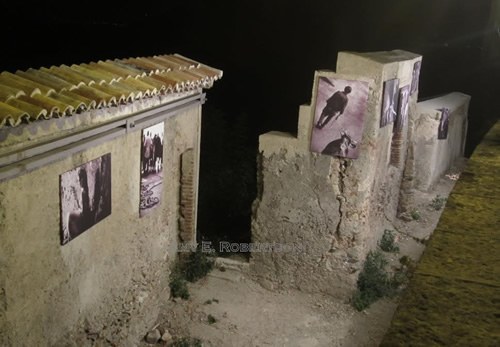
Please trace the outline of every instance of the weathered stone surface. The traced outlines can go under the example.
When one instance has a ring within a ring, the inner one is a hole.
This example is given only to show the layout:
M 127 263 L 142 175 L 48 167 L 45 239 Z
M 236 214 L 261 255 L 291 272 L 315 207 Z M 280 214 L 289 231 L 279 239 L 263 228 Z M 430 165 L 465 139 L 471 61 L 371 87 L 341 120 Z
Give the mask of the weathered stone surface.
M 289 160 L 282 154 L 263 159 L 262 168 L 264 192 L 260 200 L 255 201 L 252 231 L 253 242 L 265 244 L 279 244 L 284 249 L 271 252 L 264 251 L 252 253 L 252 269 L 266 282 L 270 281 L 286 287 L 291 286 L 310 291 L 320 291 L 329 287 L 333 291 L 346 285 L 335 276 L 337 268 L 348 275 L 351 271 L 348 254 L 341 250 L 337 251 L 339 244 L 352 242 L 353 235 L 341 235 L 339 227 L 341 199 L 338 189 L 338 182 L 333 182 L 338 176 L 328 157 L 311 155 L 307 157 L 299 156 Z M 285 247 L 291 248 L 288 252 Z
M 384 80 L 400 78 L 400 88 L 411 83 L 413 64 L 422 58 L 412 53 L 401 51 L 369 53 L 339 53 L 336 78 L 363 80 L 369 82 L 369 96 L 359 157 L 355 160 L 320 155 L 309 151 L 310 135 L 313 121 L 311 107 L 306 105 L 300 107 L 297 138 L 289 134 L 274 132 L 262 135 L 259 140 L 260 165 L 258 169 L 259 195 L 254 204 L 252 228 L 252 241 L 257 242 L 299 245 L 303 247 L 303 252 L 283 252 L 253 253 L 251 263 L 252 270 L 268 288 L 294 287 L 313 292 L 323 292 L 345 297 L 354 287 L 357 276 L 368 250 L 375 247 L 387 223 L 397 216 L 404 167 L 390 164 L 390 158 L 393 124 L 379 128 Z M 399 159 L 400 163 L 405 163 L 408 125 L 405 124 L 398 139 L 401 150 Z M 409 100 L 409 113 L 415 112 L 416 92 Z

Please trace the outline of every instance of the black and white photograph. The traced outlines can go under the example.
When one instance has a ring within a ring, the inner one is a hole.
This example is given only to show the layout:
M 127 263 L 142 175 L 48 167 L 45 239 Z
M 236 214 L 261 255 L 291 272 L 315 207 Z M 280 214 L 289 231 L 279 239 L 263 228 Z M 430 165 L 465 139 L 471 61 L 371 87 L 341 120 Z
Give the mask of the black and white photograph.
M 369 87 L 368 82 L 355 80 L 346 80 L 327 76 L 317 75 L 315 83 L 315 92 L 313 96 L 314 111 L 313 126 L 311 137 L 311 151 L 327 155 L 343 157 L 354 159 L 359 156 L 359 145 L 362 139 L 364 124 L 364 118 L 367 106 L 368 94 Z
M 382 108 L 380 124 L 380 128 L 384 127 L 389 124 L 395 121 L 397 113 L 398 98 L 399 84 L 399 79 L 392 79 L 384 82 L 383 95 Z
M 60 175 L 61 235 L 61 245 L 66 244 L 111 214 L 111 154 L 108 153 Z
M 399 91 L 399 95 L 398 110 L 394 126 L 394 131 L 402 131 L 405 125 L 407 124 L 409 107 L 409 95 L 410 97 L 409 89 L 409 85 L 402 87 Z
M 421 67 L 421 61 L 418 61 L 414 63 L 412 77 L 411 88 L 410 95 L 412 95 L 418 90 L 419 86 L 419 78 Z
M 149 127 L 142 130 L 141 145 L 141 171 L 140 198 L 139 215 L 142 217 L 149 213 L 160 204 L 163 190 L 163 156 L 164 134 L 164 121 L 155 125 Z
M 441 110 L 440 108 L 441 114 L 438 132 L 438 139 L 447 139 L 448 135 L 448 131 L 449 119 L 450 113 L 448 108 L 442 108 Z

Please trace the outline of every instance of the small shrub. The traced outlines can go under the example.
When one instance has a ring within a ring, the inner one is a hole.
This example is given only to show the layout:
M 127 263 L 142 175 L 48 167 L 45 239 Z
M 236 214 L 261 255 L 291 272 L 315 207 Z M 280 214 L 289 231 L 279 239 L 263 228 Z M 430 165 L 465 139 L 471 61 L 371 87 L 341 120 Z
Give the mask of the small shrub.
M 189 298 L 189 293 L 186 281 L 194 282 L 203 277 L 210 271 L 213 269 L 214 261 L 210 259 L 198 248 L 196 251 L 191 253 L 185 262 L 178 262 L 174 267 L 170 277 L 170 284 L 171 294 L 174 298 L 179 297 L 186 300 Z
M 374 302 L 381 298 L 394 296 L 400 287 L 407 284 L 414 269 L 414 262 L 409 257 L 405 256 L 400 258 L 401 267 L 395 273 L 391 274 L 385 270 L 388 263 L 381 251 L 369 251 L 362 270 L 359 275 L 357 283 L 357 290 L 351 299 L 352 304 L 356 310 L 361 311 L 369 307 Z
M 361 311 L 370 306 L 371 303 L 375 302 L 378 298 L 374 297 L 370 297 L 372 293 L 368 292 L 362 292 L 358 290 L 359 291 L 356 291 L 352 298 L 352 304 L 354 308 L 358 311 Z
M 184 265 L 184 272 L 186 280 L 190 282 L 194 282 L 201 278 L 205 276 L 213 269 L 214 265 L 214 260 L 207 257 L 205 253 L 198 248 L 195 252 L 191 253 L 187 261 Z
M 411 211 L 411 216 L 413 220 L 417 221 L 421 219 L 421 216 L 419 211 L 415 209 Z
M 447 200 L 445 197 L 441 197 L 440 195 L 437 195 L 431 202 L 429 205 L 431 208 L 437 211 L 441 210 L 444 206 L 445 205 Z
M 208 323 L 211 324 L 213 324 L 217 322 L 217 320 L 214 316 L 213 317 L 210 313 L 207 318 L 208 319 Z
M 174 270 L 171 275 L 170 280 L 169 287 L 170 285 L 171 294 L 173 298 L 179 297 L 185 300 L 189 299 L 189 292 L 187 287 L 187 283 L 186 281 L 179 272 L 175 269 Z
M 378 299 L 387 296 L 392 295 L 393 290 L 390 276 L 385 269 L 387 262 L 383 254 L 379 251 L 374 252 L 370 251 L 367 256 L 362 270 L 359 275 L 357 283 L 357 290 L 352 299 L 352 303 L 355 308 L 360 311 L 368 307 Z
M 386 252 L 399 252 L 399 247 L 395 245 L 395 235 L 393 231 L 387 229 L 385 229 L 382 237 L 378 244 L 381 249 Z
M 407 256 L 402 256 L 399 260 L 401 267 L 397 269 L 393 275 L 392 280 L 392 286 L 396 289 L 402 286 L 406 286 L 409 282 L 412 275 L 415 269 L 415 262 L 411 258 Z

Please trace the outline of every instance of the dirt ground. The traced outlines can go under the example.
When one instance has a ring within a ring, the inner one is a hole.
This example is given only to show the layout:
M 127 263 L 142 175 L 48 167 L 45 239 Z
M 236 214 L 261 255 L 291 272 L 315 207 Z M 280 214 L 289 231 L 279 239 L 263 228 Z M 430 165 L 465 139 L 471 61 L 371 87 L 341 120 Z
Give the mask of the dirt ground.
M 203 346 L 243 346 L 259 347 L 270 346 L 304 347 L 321 346 L 378 346 L 387 329 L 397 306 L 398 297 L 378 301 L 361 313 L 353 309 L 348 299 L 343 301 L 319 294 L 309 294 L 294 290 L 278 292 L 265 289 L 251 279 L 247 272 L 248 264 L 241 262 L 218 258 L 219 266 L 203 279 L 189 286 L 190 300 L 171 299 L 164 303 L 163 313 L 159 318 L 157 328 L 162 332 L 167 331 L 175 338 L 188 337 L 200 339 Z M 400 256 L 407 255 L 417 262 L 426 246 L 418 240 L 426 240 L 435 228 L 442 210 L 433 209 L 429 204 L 436 196 L 447 197 L 454 185 L 459 171 L 465 163 L 461 162 L 444 176 L 432 191 L 427 193 L 415 192 L 415 200 L 414 211 L 418 211 L 419 219 L 398 220 L 393 224 L 387 221 L 386 229 L 397 230 L 397 244 L 400 249 L 399 253 L 386 253 L 389 262 L 394 266 L 398 265 Z M 161 342 L 158 344 L 171 345 L 171 343 Z M 149 346 L 144 342 L 142 346 Z

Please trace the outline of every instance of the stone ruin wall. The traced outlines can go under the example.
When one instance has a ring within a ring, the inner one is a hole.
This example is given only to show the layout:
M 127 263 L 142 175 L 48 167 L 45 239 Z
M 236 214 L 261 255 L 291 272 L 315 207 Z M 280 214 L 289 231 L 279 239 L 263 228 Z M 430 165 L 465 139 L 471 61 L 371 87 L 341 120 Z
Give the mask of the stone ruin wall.
M 310 151 L 310 139 L 313 122 L 313 112 L 311 107 L 306 105 L 300 107 L 297 137 L 279 132 L 272 132 L 261 135 L 259 141 L 258 196 L 253 205 L 252 243 L 273 243 L 304 248 L 293 251 L 257 252 L 252 253 L 251 266 L 259 281 L 269 289 L 294 288 L 311 292 L 322 292 L 337 296 L 347 295 L 353 288 L 367 252 L 375 246 L 383 231 L 385 223 L 396 218 L 400 191 L 407 151 L 405 137 L 402 142 L 400 166 L 390 165 L 390 158 L 393 124 L 380 128 L 380 116 L 384 80 L 399 78 L 401 87 L 411 83 L 413 64 L 422 57 L 405 51 L 361 53 L 339 52 L 336 78 L 369 81 L 369 94 L 359 158 L 353 160 L 317 154 Z M 417 92 L 409 100 L 409 117 L 416 112 Z M 408 133 L 405 126 L 403 134 Z

